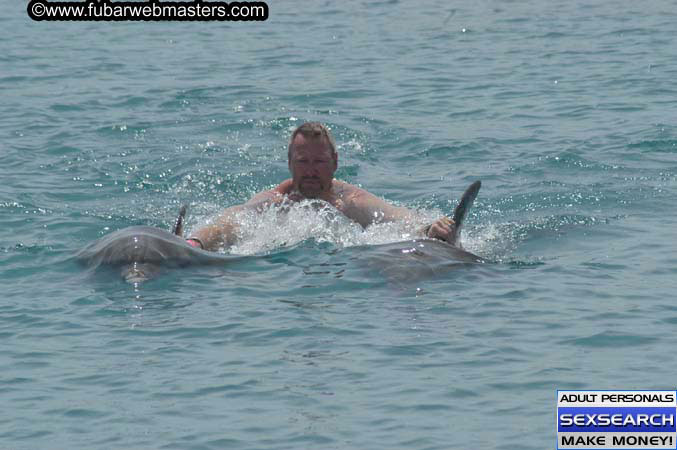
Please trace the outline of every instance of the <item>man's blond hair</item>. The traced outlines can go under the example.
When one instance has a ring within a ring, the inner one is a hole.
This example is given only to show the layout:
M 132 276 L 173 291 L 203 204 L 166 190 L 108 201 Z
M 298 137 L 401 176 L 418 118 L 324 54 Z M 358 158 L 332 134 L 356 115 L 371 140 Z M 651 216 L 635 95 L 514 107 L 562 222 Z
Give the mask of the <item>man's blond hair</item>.
M 328 128 L 324 125 L 318 122 L 306 122 L 295 129 L 291 136 L 288 147 L 288 158 L 290 158 L 293 143 L 295 138 L 299 134 L 308 139 L 317 140 L 324 140 L 329 146 L 333 155 L 336 154 L 336 148 L 334 140 Z

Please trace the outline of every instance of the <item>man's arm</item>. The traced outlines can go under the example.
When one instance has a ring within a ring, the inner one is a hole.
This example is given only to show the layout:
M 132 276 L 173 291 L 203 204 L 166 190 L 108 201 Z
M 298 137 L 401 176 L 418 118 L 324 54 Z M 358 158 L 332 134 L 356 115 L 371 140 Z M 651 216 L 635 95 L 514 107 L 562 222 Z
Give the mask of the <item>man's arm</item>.
M 210 224 L 202 227 L 191 234 L 187 241 L 191 245 L 202 248 L 206 250 L 214 251 L 223 246 L 231 246 L 236 242 L 239 223 L 237 216 L 244 211 L 249 210 L 260 210 L 269 205 L 281 199 L 281 194 L 275 190 L 270 190 L 261 192 L 257 194 L 244 204 L 230 207 L 226 209 Z
M 402 220 L 412 220 L 415 216 L 415 212 L 403 207 L 397 207 L 362 189 L 358 188 L 351 196 L 347 213 L 351 218 L 359 223 L 364 227 L 376 222 L 388 222 Z M 421 234 L 425 236 L 442 240 L 455 245 L 456 236 L 454 220 L 444 216 L 421 230 Z
M 355 187 L 353 192 L 347 197 L 345 214 L 353 220 L 357 222 L 365 228 L 373 223 L 384 222 L 389 222 L 409 219 L 414 217 L 414 213 L 409 209 L 392 205 L 380 198 L 362 189 Z

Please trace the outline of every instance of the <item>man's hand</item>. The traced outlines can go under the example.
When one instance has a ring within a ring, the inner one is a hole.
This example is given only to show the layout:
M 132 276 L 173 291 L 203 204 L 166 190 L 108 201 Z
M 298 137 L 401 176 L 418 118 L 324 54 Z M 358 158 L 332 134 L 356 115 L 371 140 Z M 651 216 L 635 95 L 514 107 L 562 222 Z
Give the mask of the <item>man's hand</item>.
M 442 217 L 436 221 L 429 226 L 425 231 L 427 237 L 433 238 L 445 241 L 453 245 L 455 244 L 456 236 L 455 222 L 451 219 L 447 217 Z
M 187 244 L 191 245 L 190 246 L 202 249 L 204 249 L 204 246 L 201 240 L 197 239 L 199 238 L 189 238 L 185 240 Z

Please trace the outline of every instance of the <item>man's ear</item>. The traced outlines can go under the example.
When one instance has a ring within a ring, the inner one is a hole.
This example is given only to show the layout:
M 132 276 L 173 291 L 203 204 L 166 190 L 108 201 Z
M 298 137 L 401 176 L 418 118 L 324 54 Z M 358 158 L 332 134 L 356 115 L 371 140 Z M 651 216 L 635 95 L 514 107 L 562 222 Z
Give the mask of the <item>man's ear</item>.
M 332 170 L 336 171 L 338 166 L 338 153 L 336 152 L 333 153 L 333 157 L 334 169 Z

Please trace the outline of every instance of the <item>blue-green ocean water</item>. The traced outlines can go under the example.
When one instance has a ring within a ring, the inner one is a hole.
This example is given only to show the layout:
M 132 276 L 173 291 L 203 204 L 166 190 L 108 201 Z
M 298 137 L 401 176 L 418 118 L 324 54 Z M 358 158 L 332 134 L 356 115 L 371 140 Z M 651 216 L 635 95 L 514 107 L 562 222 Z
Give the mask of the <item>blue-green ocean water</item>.
M 675 389 L 677 368 L 676 215 L 677 189 L 677 9 L 674 2 L 462 2 L 429 1 L 269 2 L 269 21 L 245 23 L 40 23 L 29 20 L 23 3 L 3 0 L 0 21 L 0 283 L 0 447 L 11 449 L 129 448 L 230 449 L 366 448 L 373 449 L 543 449 L 555 446 L 555 389 Z M 115 273 L 89 273 L 70 258 L 84 245 L 113 230 L 137 224 L 169 228 L 180 204 L 190 204 L 188 229 L 287 177 L 286 146 L 291 129 L 306 120 L 319 120 L 332 127 L 340 152 L 338 177 L 431 217 L 452 211 L 459 194 L 474 179 L 484 183 L 463 233 L 467 248 L 495 262 L 482 265 L 451 265 L 441 259 L 417 259 L 396 251 L 397 231 L 362 232 L 341 221 L 300 213 L 292 225 L 261 221 L 240 251 L 258 254 L 230 266 L 177 270 L 140 285 L 127 284 Z M 285 245 L 279 236 L 294 232 L 296 239 Z

